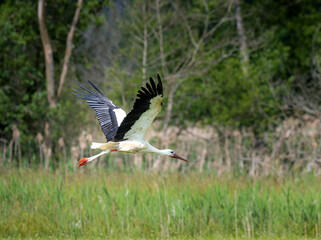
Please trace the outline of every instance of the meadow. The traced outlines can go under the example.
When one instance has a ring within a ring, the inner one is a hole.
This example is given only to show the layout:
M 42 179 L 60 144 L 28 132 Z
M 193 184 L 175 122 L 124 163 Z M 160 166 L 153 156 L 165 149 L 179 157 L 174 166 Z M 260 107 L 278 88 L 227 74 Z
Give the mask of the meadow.
M 86 168 L 74 172 L 58 170 L 54 171 L 23 169 L 1 170 L 0 181 L 0 238 L 79 239 L 131 239 L 135 238 L 208 239 L 278 239 L 321 238 L 321 176 L 312 174 L 296 176 L 292 175 L 280 177 L 260 177 L 252 178 L 244 176 L 216 176 L 215 174 L 190 172 L 186 173 L 170 173 L 132 172 L 128 173 Z

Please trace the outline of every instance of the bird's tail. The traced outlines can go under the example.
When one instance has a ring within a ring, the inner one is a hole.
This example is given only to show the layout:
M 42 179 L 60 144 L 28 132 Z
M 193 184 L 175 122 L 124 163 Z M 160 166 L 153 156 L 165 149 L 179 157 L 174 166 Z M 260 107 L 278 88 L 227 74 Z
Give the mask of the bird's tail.
M 119 144 L 114 142 L 102 143 L 92 142 L 91 149 L 97 149 L 106 150 L 116 148 L 118 148 L 115 146 Z
M 91 147 L 91 149 L 98 149 L 102 146 L 106 144 L 107 143 L 102 143 L 92 142 Z

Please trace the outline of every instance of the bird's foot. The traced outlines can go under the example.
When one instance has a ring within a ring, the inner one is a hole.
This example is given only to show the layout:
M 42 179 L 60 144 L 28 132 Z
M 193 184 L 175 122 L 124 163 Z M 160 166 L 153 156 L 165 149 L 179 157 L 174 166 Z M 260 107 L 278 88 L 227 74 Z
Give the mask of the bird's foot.
M 88 158 L 84 158 L 80 160 L 79 159 L 78 164 L 79 164 L 78 167 L 82 166 L 88 163 Z

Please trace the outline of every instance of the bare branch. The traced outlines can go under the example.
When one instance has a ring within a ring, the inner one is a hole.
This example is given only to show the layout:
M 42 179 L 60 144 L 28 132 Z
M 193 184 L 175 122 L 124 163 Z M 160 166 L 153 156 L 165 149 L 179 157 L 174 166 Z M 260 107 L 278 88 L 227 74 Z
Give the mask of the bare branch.
M 202 36 L 203 39 L 205 35 L 205 34 L 208 30 L 209 20 L 210 16 L 209 18 L 209 10 L 208 5 L 206 1 L 207 0 L 203 0 L 204 7 L 206 12 L 206 18 L 203 31 Z
M 247 76 L 248 74 L 247 64 L 249 61 L 248 49 L 247 44 L 247 39 L 244 28 L 242 16 L 241 12 L 241 8 L 239 0 L 234 0 L 235 2 L 235 13 L 237 29 L 240 43 L 240 50 L 242 57 L 242 68 L 244 76 Z
M 204 39 L 209 37 L 213 35 L 218 28 L 224 23 L 233 19 L 235 18 L 233 18 L 224 17 L 220 19 L 220 21 L 207 32 L 206 31 L 206 35 L 205 33 L 203 39 L 204 37 Z
M 175 9 L 179 14 L 180 16 L 183 20 L 185 26 L 189 35 L 191 41 L 194 46 L 195 48 L 197 44 L 192 32 L 192 30 L 190 26 L 187 22 L 185 15 L 186 14 L 182 14 L 177 5 L 173 2 L 172 3 L 172 4 Z
M 67 37 L 65 54 L 64 59 L 63 68 L 61 73 L 60 78 L 57 96 L 59 97 L 61 94 L 62 88 L 64 84 L 68 69 L 69 62 L 73 47 L 73 43 L 72 42 L 74 35 L 75 30 L 78 20 L 82 5 L 82 0 L 78 0 L 77 9 L 76 9 L 74 17 Z

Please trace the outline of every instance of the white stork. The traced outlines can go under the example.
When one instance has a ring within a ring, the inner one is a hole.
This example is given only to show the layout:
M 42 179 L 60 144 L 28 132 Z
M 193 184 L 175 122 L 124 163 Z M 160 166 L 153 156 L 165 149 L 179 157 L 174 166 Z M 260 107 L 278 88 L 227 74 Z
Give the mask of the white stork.
M 125 111 L 117 106 L 109 99 L 102 94 L 102 93 L 92 82 L 88 81 L 94 89 L 93 91 L 82 85 L 77 83 L 84 91 L 74 90 L 78 98 L 86 100 L 90 107 L 95 111 L 102 130 L 107 140 L 107 143 L 99 143 L 93 142 L 91 146 L 92 149 L 99 149 L 104 150 L 98 154 L 88 158 L 81 159 L 78 163 L 78 167 L 84 165 L 100 156 L 114 151 L 128 153 L 151 153 L 180 159 L 187 162 L 187 160 L 174 153 L 174 151 L 170 149 L 159 150 L 151 145 L 149 143 L 145 138 L 147 132 L 156 116 L 161 111 L 163 96 L 163 86 L 160 76 L 157 74 L 158 81 L 157 86 L 152 78 L 150 78 L 150 83 L 146 83 L 146 87 L 141 87 L 141 90 L 139 90 L 132 110 L 126 115 Z

